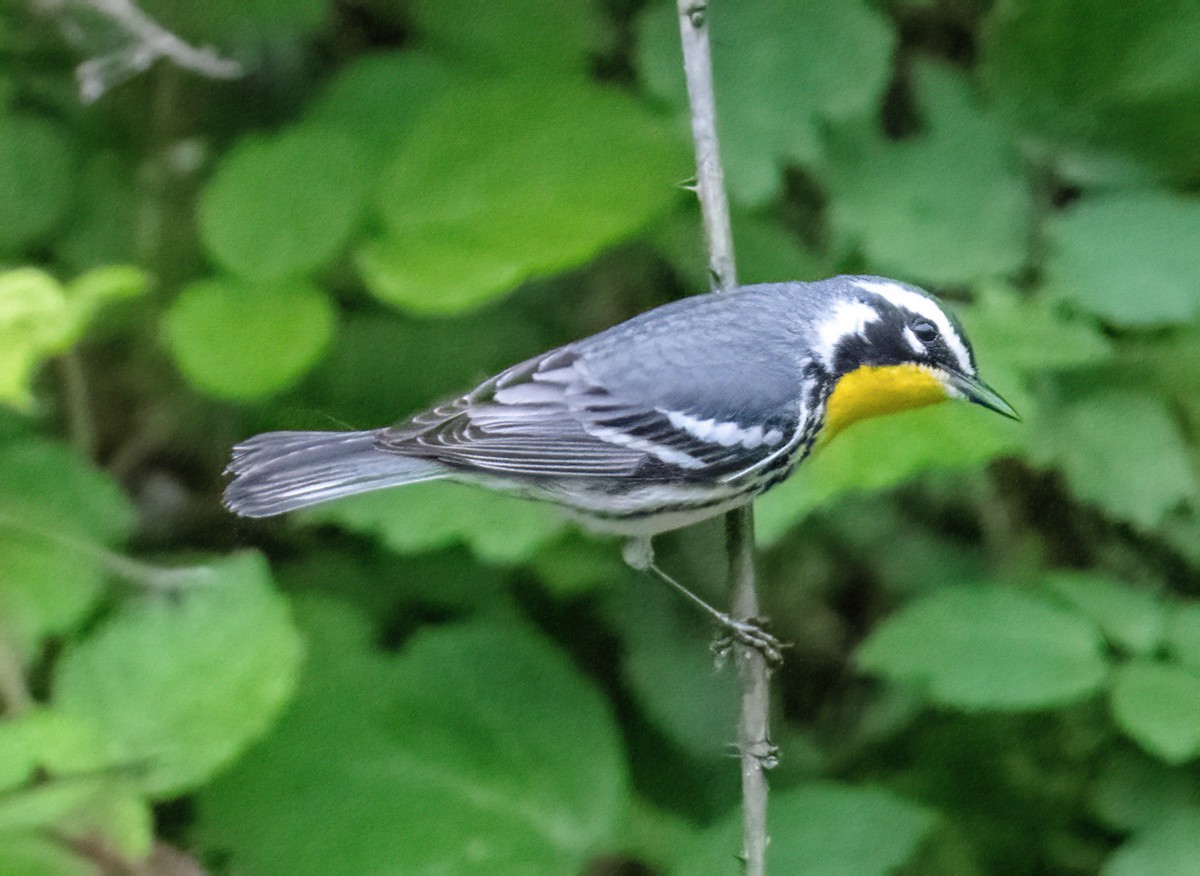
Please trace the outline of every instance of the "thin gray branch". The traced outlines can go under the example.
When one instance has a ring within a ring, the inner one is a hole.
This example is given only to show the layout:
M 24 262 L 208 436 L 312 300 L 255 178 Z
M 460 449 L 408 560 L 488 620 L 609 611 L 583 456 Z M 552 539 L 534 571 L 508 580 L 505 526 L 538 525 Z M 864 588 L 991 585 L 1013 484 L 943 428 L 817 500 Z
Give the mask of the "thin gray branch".
M 231 79 L 244 75 L 244 70 L 238 62 L 222 57 L 211 47 L 194 47 L 162 26 L 136 6 L 131 0 L 33 0 L 34 11 L 54 17 L 59 22 L 66 39 L 77 44 L 86 44 L 90 37 L 89 27 L 80 20 L 90 17 L 118 34 L 115 48 L 79 64 L 75 74 L 84 103 L 94 102 L 110 89 L 147 69 L 160 59 L 166 59 L 183 68 L 208 78 Z
M 677 0 L 697 167 L 697 191 L 702 211 L 712 279 L 718 289 L 734 289 L 737 284 L 731 226 L 717 135 L 707 5 L 703 0 Z M 764 655 L 751 647 L 739 646 L 736 651 L 741 689 L 741 713 L 738 730 L 743 796 L 743 859 L 745 876 L 764 876 L 766 867 L 768 786 L 765 771 L 774 764 L 774 750 L 769 741 L 769 670 Z M 747 507 L 727 513 L 726 522 L 732 614 L 736 619 L 753 620 L 760 614 L 755 575 L 752 507 Z

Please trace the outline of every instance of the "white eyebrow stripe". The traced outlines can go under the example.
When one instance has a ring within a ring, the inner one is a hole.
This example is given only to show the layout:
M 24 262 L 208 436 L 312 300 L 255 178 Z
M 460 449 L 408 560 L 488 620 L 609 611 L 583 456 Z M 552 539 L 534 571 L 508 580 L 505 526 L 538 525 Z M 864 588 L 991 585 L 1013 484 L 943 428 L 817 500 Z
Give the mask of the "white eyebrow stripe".
M 867 324 L 878 320 L 880 316 L 876 309 L 861 301 L 842 301 L 835 306 L 831 315 L 817 326 L 817 338 L 815 350 L 828 369 L 832 367 L 837 344 L 844 338 L 853 335 L 863 335 Z
M 854 284 L 865 291 L 879 295 L 892 303 L 905 308 L 926 318 L 937 327 L 941 336 L 957 360 L 963 373 L 973 375 L 975 370 L 971 363 L 971 358 L 963 341 L 946 315 L 936 303 L 919 293 L 893 282 L 877 282 L 865 280 L 856 280 Z

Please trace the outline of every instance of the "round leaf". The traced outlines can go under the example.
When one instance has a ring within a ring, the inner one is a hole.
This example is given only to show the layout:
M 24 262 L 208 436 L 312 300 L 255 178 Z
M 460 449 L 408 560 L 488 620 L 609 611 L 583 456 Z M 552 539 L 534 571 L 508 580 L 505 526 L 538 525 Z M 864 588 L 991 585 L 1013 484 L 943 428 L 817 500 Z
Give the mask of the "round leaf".
M 200 206 L 200 232 L 205 245 L 215 259 L 233 272 L 255 280 L 271 280 L 305 273 L 329 264 L 342 251 L 362 214 L 368 181 L 364 163 L 355 144 L 331 130 L 300 129 L 276 138 L 250 138 L 226 155 L 205 189 Z
M 1014 711 L 1055 707 L 1075 702 L 1098 691 L 1107 672 L 1102 636 L 1089 621 L 1033 595 L 1003 587 L 944 587 L 909 604 L 872 631 L 858 651 L 858 661 L 863 670 L 885 676 L 893 682 L 918 687 L 935 703 L 972 711 Z
M 982 74 L 1003 111 L 1023 129 L 1041 152 L 1048 152 L 1068 174 L 1081 179 L 1100 177 L 1125 181 L 1138 172 L 1128 167 L 1130 159 L 1143 161 L 1161 175 L 1194 182 L 1200 172 L 1200 155 L 1194 146 L 1200 138 L 1200 54 L 1195 49 L 1200 23 L 1200 7 L 1191 0 L 1147 0 L 1134 5 L 1098 0 L 1005 0 L 994 4 L 982 38 Z
M 1039 459 L 1059 465 L 1076 495 L 1117 517 L 1149 529 L 1162 522 L 1170 510 L 1200 493 L 1183 435 L 1161 399 L 1134 391 L 1108 390 L 1059 408 L 1038 424 Z
M 331 873 L 445 873 L 499 876 L 581 872 L 592 853 L 612 847 L 629 798 L 620 737 L 607 704 L 564 656 L 531 631 L 509 623 L 453 625 L 417 634 L 397 657 L 368 649 L 363 621 L 340 607 L 322 605 L 312 612 L 312 653 L 302 691 L 274 735 L 200 795 L 200 830 L 211 845 L 228 851 L 233 869 L 269 876 L 313 876 Z
M 1065 211 L 1052 217 L 1045 228 L 1047 245 L 1046 286 L 1048 293 L 1067 300 L 1083 311 L 1120 324 L 1138 326 L 1189 321 L 1200 309 L 1200 249 L 1194 244 L 1200 235 L 1200 200 L 1158 192 L 1133 192 L 1124 194 L 1085 198 Z
M 1047 577 L 1047 583 L 1051 590 L 1062 596 L 1079 611 L 1096 622 L 1109 640 L 1115 645 L 1135 654 L 1144 655 L 1157 649 L 1163 641 L 1168 606 L 1165 600 L 1146 588 L 1139 588 L 1094 574 L 1067 572 L 1056 572 Z
M 113 762 L 132 764 L 139 785 L 151 796 L 171 796 L 199 785 L 263 733 L 292 693 L 300 661 L 301 642 L 282 597 L 273 591 L 267 565 L 259 555 L 244 554 L 193 570 L 180 591 L 147 595 L 129 602 L 88 637 L 67 650 L 57 668 L 53 688 L 52 706 L 67 714 L 89 719 L 101 729 Z
M 215 396 L 241 400 L 252 399 L 278 392 L 295 383 L 320 358 L 333 332 L 334 310 L 327 296 L 317 287 L 301 281 L 252 286 L 227 277 L 197 281 L 184 289 L 167 314 L 165 328 L 169 348 L 184 375 L 199 388 Z
M 1001 124 L 981 111 L 964 78 L 933 64 L 917 64 L 913 71 L 913 86 L 924 124 L 920 135 L 897 142 L 885 139 L 872 128 L 838 135 L 830 142 L 827 180 L 831 191 L 830 212 L 833 228 L 846 246 L 860 247 L 872 269 L 883 274 L 920 278 L 934 284 L 958 283 L 1014 273 L 1028 258 L 1033 207 L 1030 191 L 1015 150 Z
M 1102 870 L 1102 876 L 1194 876 L 1200 856 L 1200 811 L 1194 805 L 1179 807 L 1170 812 L 1160 821 L 1137 834 L 1109 857 Z
M 359 253 L 359 267 L 371 291 L 384 301 L 424 312 L 449 313 L 485 302 L 529 278 L 572 267 L 642 227 L 673 202 L 673 186 L 689 174 L 686 151 L 667 125 L 618 92 L 564 80 L 505 80 L 453 89 L 423 116 L 400 148 L 382 186 L 378 203 L 387 227 L 384 236 Z
M 1174 664 L 1145 661 L 1136 661 L 1117 669 L 1111 693 L 1112 713 L 1117 724 L 1147 751 L 1169 763 L 1176 764 L 1189 760 L 1200 753 L 1200 675 Z

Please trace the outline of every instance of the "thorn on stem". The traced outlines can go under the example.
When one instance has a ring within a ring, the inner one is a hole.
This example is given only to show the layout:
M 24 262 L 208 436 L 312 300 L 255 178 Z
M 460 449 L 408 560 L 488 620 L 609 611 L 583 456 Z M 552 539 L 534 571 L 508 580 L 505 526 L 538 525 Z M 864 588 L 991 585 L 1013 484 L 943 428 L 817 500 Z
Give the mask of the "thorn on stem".
M 704 27 L 706 21 L 707 5 L 704 3 L 696 3 L 687 9 L 686 14 L 690 23 L 693 28 L 698 30 Z

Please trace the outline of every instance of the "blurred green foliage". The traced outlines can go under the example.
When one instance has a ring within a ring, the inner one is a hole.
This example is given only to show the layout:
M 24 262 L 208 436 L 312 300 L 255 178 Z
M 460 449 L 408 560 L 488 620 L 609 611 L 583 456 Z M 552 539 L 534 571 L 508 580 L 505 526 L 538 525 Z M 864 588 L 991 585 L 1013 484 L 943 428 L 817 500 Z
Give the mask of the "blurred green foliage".
M 673 596 L 621 566 L 616 544 L 586 537 L 544 507 L 441 483 L 370 495 L 273 522 L 234 521 L 218 504 L 229 445 L 260 429 L 382 426 L 518 360 L 705 286 L 673 1 L 667 0 L 144 0 L 142 10 L 183 39 L 242 63 L 243 78 L 213 81 L 164 61 L 138 70 L 138 37 L 84 0 L 6 5 L 0 29 L 0 874 L 180 873 L 190 857 L 216 874 L 697 874 L 736 873 L 738 781 L 728 750 L 737 709 L 734 673 L 714 670 L 704 624 Z M 808 279 L 845 271 L 886 273 L 939 291 L 964 318 L 986 377 L 1023 411 L 1023 425 L 953 404 L 856 424 L 758 505 L 761 576 L 774 631 L 795 644 L 776 680 L 771 862 L 776 874 L 1196 873 L 1200 852 L 1200 92 L 1200 5 L 1184 0 L 723 0 L 711 9 L 719 104 L 742 280 Z M 717 522 L 660 539 L 661 561 L 682 579 L 721 600 L 722 536 Z M 82 62 L 100 97 L 85 104 L 74 74 Z

